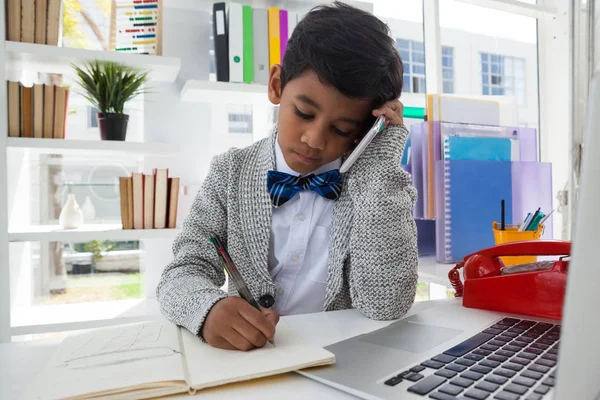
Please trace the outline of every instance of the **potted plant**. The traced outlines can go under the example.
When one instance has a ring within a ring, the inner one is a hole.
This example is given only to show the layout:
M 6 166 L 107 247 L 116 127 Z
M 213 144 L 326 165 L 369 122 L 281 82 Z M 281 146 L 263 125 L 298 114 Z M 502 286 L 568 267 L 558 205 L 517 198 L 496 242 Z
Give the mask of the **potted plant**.
M 84 91 L 84 97 L 89 101 L 99 110 L 98 117 L 100 132 L 102 140 L 116 140 L 125 141 L 129 116 L 123 112 L 125 103 L 145 91 L 143 87 L 149 80 L 147 71 L 143 71 L 136 68 L 114 62 L 102 62 L 95 60 L 85 64 L 81 67 L 72 65 L 77 75 L 77 81 Z

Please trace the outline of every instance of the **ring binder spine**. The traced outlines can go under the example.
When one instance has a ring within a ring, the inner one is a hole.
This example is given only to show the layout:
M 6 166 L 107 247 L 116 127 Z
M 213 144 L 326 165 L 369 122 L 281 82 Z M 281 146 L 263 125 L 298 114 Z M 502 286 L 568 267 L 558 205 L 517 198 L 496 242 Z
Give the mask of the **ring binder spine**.
M 442 151 L 443 155 L 443 169 L 444 191 L 443 195 L 444 199 L 443 207 L 444 207 L 443 215 L 444 221 L 444 262 L 452 262 L 452 233 L 451 202 L 450 198 L 451 188 L 451 172 L 450 170 L 451 166 L 449 161 L 450 155 L 450 144 L 447 135 L 443 141 L 443 147 Z

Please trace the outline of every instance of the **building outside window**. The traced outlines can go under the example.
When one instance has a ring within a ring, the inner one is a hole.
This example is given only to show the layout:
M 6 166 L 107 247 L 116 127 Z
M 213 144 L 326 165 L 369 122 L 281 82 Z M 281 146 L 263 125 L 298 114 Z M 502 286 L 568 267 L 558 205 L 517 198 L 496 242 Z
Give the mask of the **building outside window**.
M 516 96 L 518 106 L 524 106 L 526 102 L 525 85 L 525 59 L 486 53 L 480 53 L 481 57 L 482 83 L 482 95 L 499 95 Z
M 401 39 L 396 39 L 397 47 L 404 65 L 403 86 L 403 91 L 413 93 L 426 93 L 425 64 L 425 54 L 423 42 Z
M 454 93 L 454 50 L 452 47 L 442 46 L 442 65 L 443 87 L 443 93 Z
M 423 42 L 401 39 L 396 39 L 397 46 L 404 65 L 404 73 L 403 78 L 404 84 L 403 91 L 413 93 L 426 93 L 425 60 L 425 51 Z M 454 52 L 452 47 L 442 46 L 442 62 L 443 84 L 443 93 L 454 93 Z

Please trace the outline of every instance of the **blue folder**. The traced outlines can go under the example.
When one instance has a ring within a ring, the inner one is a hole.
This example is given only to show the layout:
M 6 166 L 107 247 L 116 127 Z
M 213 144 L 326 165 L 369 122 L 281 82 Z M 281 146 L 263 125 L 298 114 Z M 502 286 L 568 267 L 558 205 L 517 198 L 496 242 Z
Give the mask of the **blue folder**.
M 506 224 L 512 224 L 512 210 L 513 204 L 511 170 L 511 162 L 495 161 L 454 160 L 444 162 L 447 178 L 446 189 L 447 193 L 445 217 L 446 225 L 446 245 L 451 248 L 452 259 L 457 261 L 469 254 L 491 246 L 495 244 L 492 228 L 492 222 L 500 220 L 501 200 L 505 200 Z
M 448 136 L 445 143 L 444 159 L 451 160 L 476 160 L 499 161 L 511 161 L 511 140 L 507 138 L 489 137 L 459 136 Z

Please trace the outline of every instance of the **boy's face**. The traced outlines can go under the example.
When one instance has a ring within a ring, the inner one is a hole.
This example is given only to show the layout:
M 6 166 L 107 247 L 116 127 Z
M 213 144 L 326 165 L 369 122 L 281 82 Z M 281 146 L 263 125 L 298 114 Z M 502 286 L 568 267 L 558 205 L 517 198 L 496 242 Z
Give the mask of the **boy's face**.
M 371 101 L 351 98 L 345 96 L 330 85 L 322 84 L 314 71 L 310 70 L 286 83 L 285 90 L 281 92 L 280 65 L 274 65 L 271 70 L 268 90 L 269 100 L 274 104 L 279 104 L 278 131 L 278 141 L 286 162 L 291 169 L 302 174 L 309 173 L 349 152 L 365 131 L 364 123 L 371 114 Z

